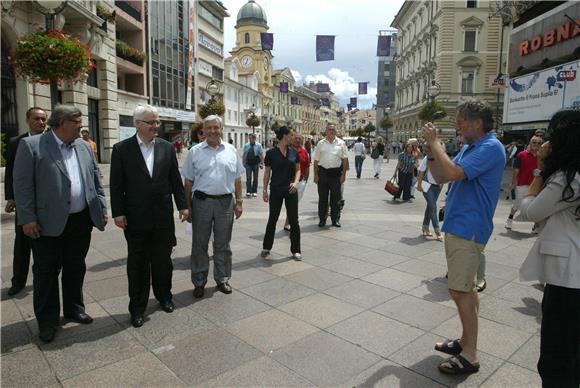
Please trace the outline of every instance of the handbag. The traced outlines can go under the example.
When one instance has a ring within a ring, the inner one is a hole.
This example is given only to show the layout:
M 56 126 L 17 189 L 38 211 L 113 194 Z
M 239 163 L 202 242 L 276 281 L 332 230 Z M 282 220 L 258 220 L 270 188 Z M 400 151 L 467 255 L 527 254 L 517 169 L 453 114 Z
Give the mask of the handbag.
M 444 219 L 445 207 L 441 207 L 438 214 L 438 221 L 442 222 Z
M 399 193 L 400 189 L 400 188 L 397 183 L 399 183 L 398 182 L 396 177 L 394 177 L 392 178 L 386 182 L 385 187 L 385 189 L 388 193 L 392 195 L 396 195 Z
M 378 147 L 376 147 L 372 150 L 371 154 L 371 158 L 374 159 L 375 159 L 379 158 L 380 154 L 380 149 L 379 151 Z

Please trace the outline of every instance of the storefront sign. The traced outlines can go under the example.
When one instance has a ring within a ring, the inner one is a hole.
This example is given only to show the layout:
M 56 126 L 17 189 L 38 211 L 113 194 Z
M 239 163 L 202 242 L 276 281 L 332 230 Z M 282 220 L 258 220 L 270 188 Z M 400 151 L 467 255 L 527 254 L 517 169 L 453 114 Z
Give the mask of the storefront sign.
M 205 36 L 202 32 L 198 32 L 198 40 L 199 44 L 200 44 L 216 54 L 220 56 L 222 56 L 222 52 L 223 52 L 221 45 Z
M 566 64 L 546 69 L 523 76 L 510 79 L 505 99 L 504 118 L 504 123 L 515 123 L 541 121 L 548 121 L 556 111 L 565 107 L 580 106 L 580 81 L 577 76 L 580 72 L 580 61 L 575 61 Z
M 489 84 L 490 88 L 498 89 L 501 88 L 506 88 L 507 86 L 507 77 L 504 73 L 500 75 L 496 76 L 490 76 L 489 79 Z

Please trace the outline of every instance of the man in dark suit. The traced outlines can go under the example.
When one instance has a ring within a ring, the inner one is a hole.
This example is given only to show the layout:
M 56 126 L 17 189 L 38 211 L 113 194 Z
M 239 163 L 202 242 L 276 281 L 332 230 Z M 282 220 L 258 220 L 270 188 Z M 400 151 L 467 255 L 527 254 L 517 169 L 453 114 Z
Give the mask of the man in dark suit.
M 110 184 L 111 206 L 115 224 L 124 231 L 128 247 L 127 269 L 129 288 L 131 322 L 134 327 L 141 327 L 144 322 L 143 316 L 148 302 L 151 282 L 156 298 L 165 312 L 170 313 L 174 310 L 171 291 L 172 271 L 171 252 L 176 243 L 172 194 L 182 221 L 188 218 L 188 209 L 174 148 L 171 143 L 157 137 L 160 124 L 158 112 L 154 107 L 147 105 L 137 107 L 134 113 L 134 122 L 137 129 L 136 135 L 114 145 L 111 160 Z
M 6 204 L 5 211 L 8 213 L 14 212 L 16 208 L 14 197 L 13 180 L 13 173 L 14 163 L 18 146 L 23 138 L 40 134 L 43 132 L 46 126 L 47 115 L 45 111 L 37 107 L 32 107 L 26 113 L 26 121 L 29 128 L 28 132 L 12 138 L 9 140 L 6 152 L 5 191 Z M 12 296 L 18 293 L 25 287 L 27 280 L 30 262 L 31 248 L 29 238 L 22 232 L 22 227 L 18 225 L 18 217 L 16 214 L 15 219 L 15 235 L 13 261 L 13 274 L 11 287 L 8 291 L 8 295 Z
M 79 137 L 79 131 L 82 126 L 82 112 L 73 105 L 56 105 L 47 124 L 53 129 L 41 135 L 28 137 L 22 140 L 17 152 L 14 168 L 14 191 L 19 225 L 22 225 L 24 234 L 32 239 L 32 250 L 34 255 L 33 274 L 33 298 L 35 315 L 39 326 L 39 336 L 42 341 L 49 342 L 53 340 L 56 328 L 59 324 L 60 312 L 58 274 L 62 271 L 63 314 L 66 319 L 85 324 L 91 323 L 92 319 L 85 311 L 82 289 L 86 269 L 85 258 L 89 248 L 93 225 L 102 231 L 107 222 L 105 194 L 100 178 L 99 169 L 90 146 Z

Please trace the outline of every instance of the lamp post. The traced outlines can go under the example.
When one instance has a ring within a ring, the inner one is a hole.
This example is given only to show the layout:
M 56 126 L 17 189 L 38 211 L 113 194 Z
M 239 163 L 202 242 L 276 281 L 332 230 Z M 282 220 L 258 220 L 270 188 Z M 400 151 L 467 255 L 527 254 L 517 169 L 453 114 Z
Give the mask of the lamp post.
M 215 97 L 220 91 L 220 87 L 218 83 L 213 79 L 207 83 L 206 88 L 207 93 L 211 96 L 209 102 L 211 102 L 215 101 Z
M 54 29 L 54 21 L 56 16 L 63 11 L 67 4 L 67 0 L 56 1 L 48 0 L 35 0 L 34 3 L 38 11 L 45 16 L 45 30 L 47 33 Z M 51 107 L 54 108 L 58 103 L 58 85 L 56 79 L 50 79 L 50 89 Z
M 257 110 L 257 108 L 255 104 L 252 104 L 250 108 L 248 109 L 251 115 L 251 117 L 252 119 L 256 117 L 255 113 Z M 252 134 L 255 134 L 255 126 L 253 122 L 252 121 L 252 126 L 251 124 L 252 130 Z
M 429 97 L 433 100 L 440 94 L 440 86 L 434 79 L 433 81 L 432 79 L 431 84 L 428 88 L 428 93 Z

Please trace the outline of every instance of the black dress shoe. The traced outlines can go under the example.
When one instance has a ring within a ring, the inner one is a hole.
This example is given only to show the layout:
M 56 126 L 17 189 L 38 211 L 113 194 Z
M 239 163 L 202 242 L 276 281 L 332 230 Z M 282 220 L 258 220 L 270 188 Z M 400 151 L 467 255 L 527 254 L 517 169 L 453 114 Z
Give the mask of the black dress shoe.
M 89 315 L 83 312 L 84 313 L 80 313 L 69 315 L 64 315 L 65 319 L 67 319 L 71 321 L 83 324 L 89 324 L 93 322 L 93 318 L 89 316 Z
M 175 307 L 174 302 L 173 304 L 172 300 L 168 300 L 159 304 L 161 304 L 161 309 L 167 313 L 171 313 L 174 311 Z
M 13 285 L 7 292 L 8 296 L 13 296 L 17 294 L 24 289 L 24 286 L 17 286 Z
M 144 319 L 142 315 L 132 315 L 131 318 L 131 323 L 133 327 L 137 328 L 143 326 L 144 322 Z
M 56 330 L 52 327 L 47 327 L 40 330 L 39 335 L 40 340 L 46 343 L 52 342 L 54 338 Z
M 193 295 L 196 298 L 202 298 L 204 295 L 204 286 L 201 286 L 197 287 L 197 286 L 194 288 Z
M 341 225 L 339 221 L 334 221 L 333 223 L 332 221 L 332 225 L 336 227 L 339 227 L 340 229 Z
M 228 282 L 224 282 L 217 285 L 217 289 L 223 293 L 226 294 L 230 294 L 232 293 L 232 289 Z
M 326 220 L 320 220 L 320 222 L 318 224 L 319 227 L 324 227 L 326 224 Z

